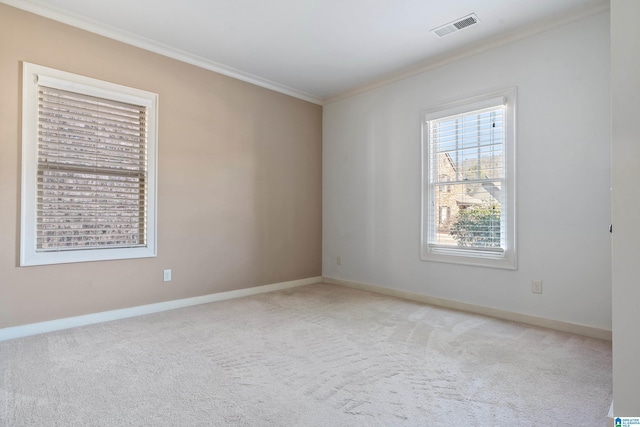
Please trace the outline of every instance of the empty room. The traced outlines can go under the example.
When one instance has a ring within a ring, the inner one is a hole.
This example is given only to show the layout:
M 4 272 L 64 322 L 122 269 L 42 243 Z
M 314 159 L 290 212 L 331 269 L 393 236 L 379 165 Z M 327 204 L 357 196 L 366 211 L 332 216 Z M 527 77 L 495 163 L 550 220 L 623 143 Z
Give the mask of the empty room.
M 640 173 L 640 27 L 640 2 L 629 0 L 502 0 L 192 1 L 0 0 L 0 426 L 555 426 L 640 426 L 640 342 L 637 331 L 640 198 L 636 197 Z

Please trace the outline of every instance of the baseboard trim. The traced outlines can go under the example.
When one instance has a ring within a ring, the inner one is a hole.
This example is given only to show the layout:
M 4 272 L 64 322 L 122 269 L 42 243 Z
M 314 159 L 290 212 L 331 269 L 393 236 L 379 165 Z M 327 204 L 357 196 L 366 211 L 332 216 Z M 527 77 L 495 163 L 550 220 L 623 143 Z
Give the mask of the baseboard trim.
M 614 427 L 614 402 L 612 401 L 607 418 L 607 427 Z
M 198 305 L 264 293 L 322 282 L 323 277 L 312 277 L 308 278 L 278 283 L 219 293 L 151 304 L 84 315 L 48 321 L 0 329 L 0 341 L 2 341 L 82 326 L 139 316 Z
M 577 324 L 534 316 L 471 304 L 435 297 L 368 284 L 339 279 L 325 276 L 324 283 L 333 284 L 410 300 L 457 310 L 479 314 L 501 319 L 513 321 L 560 331 L 573 333 L 589 337 L 612 341 L 612 331 L 578 324 Z

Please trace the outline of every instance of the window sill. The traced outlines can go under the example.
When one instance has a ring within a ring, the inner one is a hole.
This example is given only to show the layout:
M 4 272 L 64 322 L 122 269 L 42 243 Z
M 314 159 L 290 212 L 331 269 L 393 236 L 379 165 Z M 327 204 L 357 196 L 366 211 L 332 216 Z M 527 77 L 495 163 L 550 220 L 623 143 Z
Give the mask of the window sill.
M 42 252 L 26 251 L 22 253 L 20 266 L 33 266 L 72 263 L 97 261 L 118 260 L 156 257 L 156 252 L 155 248 L 147 247 L 140 247 L 138 248 L 122 248 L 102 249 L 80 250 L 70 250 L 54 252 Z
M 446 251 L 440 250 L 436 252 L 435 251 L 424 248 L 421 255 L 421 260 L 425 261 L 447 263 L 474 266 L 500 269 L 517 270 L 517 264 L 515 254 L 508 251 L 503 254 L 487 254 L 487 256 L 471 256 L 458 253 L 445 253 Z

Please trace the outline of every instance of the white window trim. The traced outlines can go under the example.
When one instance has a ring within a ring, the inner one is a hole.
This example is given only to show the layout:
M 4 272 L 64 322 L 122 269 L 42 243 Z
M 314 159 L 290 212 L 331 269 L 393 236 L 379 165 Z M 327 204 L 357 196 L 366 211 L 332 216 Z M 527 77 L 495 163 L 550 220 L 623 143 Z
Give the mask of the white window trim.
M 427 261 L 451 263 L 513 270 L 517 269 L 516 224 L 516 111 L 517 90 L 515 86 L 451 102 L 423 111 L 421 115 L 422 129 L 422 201 L 421 224 L 421 259 Z M 496 105 L 497 98 L 502 98 L 505 103 L 505 189 L 503 189 L 505 196 L 503 213 L 505 225 L 504 232 L 505 245 L 504 252 L 500 251 L 493 254 L 489 251 L 473 253 L 469 251 L 452 248 L 434 248 L 429 246 L 429 215 L 433 215 L 430 209 L 429 176 L 430 178 L 428 143 L 428 121 L 453 115 L 460 114 Z
M 157 127 L 158 95 L 153 93 L 29 63 L 23 62 L 22 136 L 21 240 L 20 248 L 20 266 L 28 266 L 108 260 L 155 257 L 157 253 L 156 237 L 157 233 Z M 38 82 L 46 82 L 61 89 L 94 96 L 131 103 L 136 102 L 148 107 L 147 151 L 148 167 L 147 182 L 148 186 L 147 203 L 147 237 L 145 246 L 130 248 L 98 248 L 60 251 L 56 252 L 36 252 L 37 165 L 38 135 L 37 131 L 38 121 Z

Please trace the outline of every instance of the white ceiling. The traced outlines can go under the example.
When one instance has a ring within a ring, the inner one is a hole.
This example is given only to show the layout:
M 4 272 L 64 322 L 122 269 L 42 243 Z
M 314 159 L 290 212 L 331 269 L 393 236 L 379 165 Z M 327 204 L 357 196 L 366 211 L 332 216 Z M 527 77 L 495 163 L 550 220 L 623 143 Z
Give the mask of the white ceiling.
M 355 89 L 397 76 L 408 70 L 424 67 L 447 56 L 531 31 L 608 7 L 608 0 L 107 0 L 0 0 L 4 3 L 86 29 L 254 83 L 318 103 L 332 99 Z M 481 23 L 439 39 L 429 30 L 470 14 L 475 12 Z

